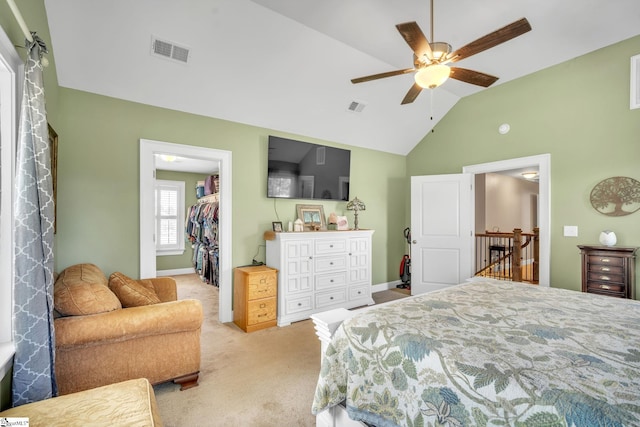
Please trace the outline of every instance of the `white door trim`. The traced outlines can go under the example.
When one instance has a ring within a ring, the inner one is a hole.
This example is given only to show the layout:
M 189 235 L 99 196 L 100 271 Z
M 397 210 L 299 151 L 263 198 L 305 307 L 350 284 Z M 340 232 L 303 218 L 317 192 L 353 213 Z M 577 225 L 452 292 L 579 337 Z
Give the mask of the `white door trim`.
M 18 54 L 13 44 L 1 27 L 0 30 L 0 378 L 4 378 L 6 374 L 10 371 L 15 350 L 13 339 L 13 324 L 14 252 L 14 212 L 13 205 L 16 152 L 16 143 L 18 136 L 20 100 L 24 63 Z
M 154 202 L 153 198 L 154 188 L 155 154 L 166 154 L 215 161 L 220 161 L 220 196 L 219 219 L 219 322 L 233 322 L 232 291 L 232 241 L 231 237 L 232 223 L 232 170 L 232 153 L 228 151 L 144 139 L 140 139 L 140 278 L 156 277 L 156 254 L 154 240 Z
M 481 164 L 467 166 L 463 167 L 463 173 L 480 174 L 497 172 L 528 167 L 537 167 L 539 172 L 538 222 L 540 230 L 540 254 L 539 277 L 539 285 L 546 286 L 550 286 L 550 258 L 551 212 L 550 201 L 551 199 L 550 154 L 542 154 L 533 156 L 517 158 Z M 475 201 L 472 197 L 473 202 L 472 211 L 475 212 Z

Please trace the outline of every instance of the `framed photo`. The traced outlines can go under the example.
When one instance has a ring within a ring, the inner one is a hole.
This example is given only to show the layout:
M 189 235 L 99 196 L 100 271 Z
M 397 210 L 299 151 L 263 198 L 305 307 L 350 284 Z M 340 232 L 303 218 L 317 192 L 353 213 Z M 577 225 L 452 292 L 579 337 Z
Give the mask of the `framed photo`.
M 305 231 L 316 231 L 322 229 L 326 229 L 326 225 L 324 211 L 322 205 L 307 205 L 297 204 L 296 206 L 298 218 L 300 218 L 303 222 Z
M 282 232 L 283 230 L 282 222 L 274 222 L 276 221 L 272 222 L 272 227 L 274 232 Z

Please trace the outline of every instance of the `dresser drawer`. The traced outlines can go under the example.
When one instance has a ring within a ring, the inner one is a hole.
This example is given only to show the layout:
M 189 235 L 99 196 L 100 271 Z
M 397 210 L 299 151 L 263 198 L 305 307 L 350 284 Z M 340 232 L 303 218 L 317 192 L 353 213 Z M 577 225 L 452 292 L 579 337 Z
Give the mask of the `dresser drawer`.
M 346 271 L 340 271 L 340 272 L 324 274 L 320 275 L 316 275 L 315 280 L 315 290 L 321 290 L 328 289 L 338 287 L 346 287 L 347 281 L 347 275 Z
M 277 308 L 276 297 L 271 297 L 260 300 L 248 301 L 247 320 L 247 325 L 252 325 L 276 319 Z
M 293 313 L 307 311 L 312 309 L 312 295 L 306 295 L 301 297 L 293 298 L 286 298 L 285 304 L 286 312 L 285 314 L 288 315 Z
M 348 260 L 347 255 L 346 254 L 342 255 L 329 257 L 323 257 L 315 258 L 315 272 L 317 273 L 326 272 L 330 271 L 343 270 L 347 268 Z
M 336 304 L 340 304 L 347 301 L 345 289 L 340 289 L 332 292 L 324 293 L 320 293 L 316 294 L 315 307 L 317 308 L 321 308 L 329 306 Z
M 315 255 L 335 254 L 340 253 L 345 253 L 347 250 L 347 241 L 344 239 L 319 239 L 315 241 Z
M 247 298 L 250 300 L 271 297 L 276 295 L 277 289 L 277 276 L 273 273 L 265 273 L 263 274 L 252 274 L 247 277 L 248 293 Z
M 352 287 L 349 290 L 349 300 L 352 301 L 371 296 L 370 295 L 370 288 L 367 284 L 362 286 L 358 286 Z
M 618 266 L 622 266 L 624 262 L 623 258 L 621 257 L 602 255 L 588 255 L 588 261 L 589 265 L 597 265 Z

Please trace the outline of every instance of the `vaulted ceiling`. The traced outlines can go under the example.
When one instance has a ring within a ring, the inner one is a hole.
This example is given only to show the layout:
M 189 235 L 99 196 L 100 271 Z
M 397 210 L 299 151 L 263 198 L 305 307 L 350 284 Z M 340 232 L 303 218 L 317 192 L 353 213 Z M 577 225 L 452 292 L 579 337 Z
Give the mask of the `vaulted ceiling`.
M 350 82 L 352 78 L 414 66 L 412 52 L 394 25 L 415 20 L 428 38 L 431 31 L 428 0 L 208 0 L 117 0 L 103 1 L 71 0 L 45 0 L 60 86 L 146 104 L 397 154 L 407 154 L 461 98 L 485 89 L 450 79 L 437 89 L 423 90 L 414 103 L 400 106 L 400 102 L 413 83 L 412 73 L 355 85 Z M 525 16 L 531 24 L 533 31 L 461 61 L 455 65 L 500 77 L 494 86 L 640 34 L 640 0 L 434 0 L 434 41 L 446 41 L 455 49 Z M 190 51 L 186 63 L 151 54 L 154 37 Z M 353 101 L 365 105 L 360 113 L 348 110 Z

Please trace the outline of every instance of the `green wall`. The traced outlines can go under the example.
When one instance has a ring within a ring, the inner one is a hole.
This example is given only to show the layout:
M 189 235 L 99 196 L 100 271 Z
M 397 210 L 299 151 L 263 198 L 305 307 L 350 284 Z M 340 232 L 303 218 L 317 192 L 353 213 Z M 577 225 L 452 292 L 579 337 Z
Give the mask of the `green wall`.
M 295 204 L 308 202 L 266 199 L 266 175 L 267 137 L 271 134 L 342 147 L 338 144 L 286 133 L 139 104 L 60 87 L 59 110 L 58 228 L 56 246 L 56 266 L 58 270 L 79 262 L 94 262 L 109 274 L 116 270 L 135 277 L 139 275 L 139 138 L 227 150 L 232 152 L 232 201 L 233 205 L 232 262 L 234 266 L 250 263 L 260 246 L 264 244 L 263 233 L 271 228 L 271 222 L 279 219 L 284 222 L 295 217 Z M 405 157 L 348 146 L 352 151 L 351 191 L 367 204 L 367 210 L 360 214 L 360 227 L 375 229 L 373 249 L 373 283 L 381 283 L 396 279 L 398 261 L 403 250 L 402 231 L 405 226 Z M 345 202 L 322 202 L 325 213 L 335 212 L 348 215 Z
M 407 157 L 407 175 L 460 173 L 463 166 L 546 153 L 551 154 L 551 286 L 579 290 L 581 283 L 579 244 L 597 244 L 600 231 L 610 229 L 616 232 L 619 246 L 640 246 L 640 212 L 622 217 L 610 217 L 599 213 L 590 206 L 589 196 L 592 188 L 603 179 L 614 176 L 628 176 L 640 181 L 640 109 L 630 110 L 630 57 L 640 53 L 640 36 L 628 40 L 462 99 Z M 578 225 L 579 237 L 563 237 L 563 225 Z M 501 123 L 509 123 L 512 131 L 501 136 L 496 130 Z
M 178 172 L 162 170 L 156 170 L 156 179 L 176 181 L 180 181 L 185 183 L 185 209 L 196 203 L 197 200 L 195 187 L 198 181 L 204 181 L 208 177 L 204 174 L 183 172 Z M 178 269 L 193 268 L 192 262 L 193 250 L 189 241 L 185 241 L 185 251 L 183 255 L 169 255 L 156 257 L 156 270 L 171 270 Z

